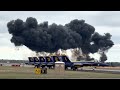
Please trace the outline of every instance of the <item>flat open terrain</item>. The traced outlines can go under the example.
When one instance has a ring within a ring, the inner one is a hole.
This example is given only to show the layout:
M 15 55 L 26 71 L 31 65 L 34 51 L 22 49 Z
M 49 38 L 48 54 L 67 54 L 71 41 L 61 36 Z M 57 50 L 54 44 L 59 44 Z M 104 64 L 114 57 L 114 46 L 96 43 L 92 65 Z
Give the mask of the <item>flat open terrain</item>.
M 86 79 L 87 77 L 87 79 L 102 78 L 120 78 L 120 74 L 116 74 L 104 73 L 88 72 L 74 71 L 65 71 L 65 74 L 63 75 L 56 75 L 55 71 L 50 69 L 48 69 L 47 74 L 43 74 L 37 75 L 34 73 L 34 68 L 32 67 L 18 67 L 4 66 L 0 66 L 0 79 L 37 79 L 35 78 L 40 79 L 83 79 L 81 78 Z

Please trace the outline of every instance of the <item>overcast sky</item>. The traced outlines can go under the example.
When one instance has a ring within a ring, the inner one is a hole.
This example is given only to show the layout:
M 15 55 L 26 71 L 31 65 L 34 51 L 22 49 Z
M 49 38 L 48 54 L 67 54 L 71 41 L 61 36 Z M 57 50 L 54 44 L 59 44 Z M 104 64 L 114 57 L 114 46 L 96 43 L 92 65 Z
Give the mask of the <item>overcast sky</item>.
M 69 22 L 74 19 L 84 19 L 86 22 L 87 23 L 95 27 L 95 31 L 100 33 L 101 34 L 107 33 L 108 32 L 112 35 L 112 39 L 115 44 L 107 53 L 108 59 L 107 61 L 111 61 L 120 62 L 120 27 L 120 12 L 118 11 L 0 11 L 0 59 L 14 59 L 18 60 L 19 59 L 24 60 L 22 59 L 27 59 L 27 57 L 33 54 L 34 56 L 34 53 L 30 50 L 24 46 L 18 49 L 10 42 L 11 36 L 8 32 L 7 27 L 8 26 L 6 26 L 9 21 L 18 19 L 18 18 L 23 20 L 24 21 L 25 21 L 27 17 L 33 17 L 37 19 L 38 21 L 38 23 L 40 23 L 44 21 L 48 21 L 49 24 L 54 23 L 61 24 L 63 25 Z M 96 58 L 98 58 L 97 54 L 93 54 L 95 55 L 90 55 Z

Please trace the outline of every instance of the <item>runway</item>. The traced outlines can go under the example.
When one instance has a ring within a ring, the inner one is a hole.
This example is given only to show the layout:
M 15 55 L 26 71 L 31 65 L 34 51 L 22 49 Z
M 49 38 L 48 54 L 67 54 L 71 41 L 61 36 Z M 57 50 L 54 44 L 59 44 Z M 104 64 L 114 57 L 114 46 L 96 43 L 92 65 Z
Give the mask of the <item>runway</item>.
M 94 68 L 89 68 L 83 67 L 85 68 L 79 68 L 75 71 L 89 72 L 93 72 L 102 73 L 107 73 L 120 74 L 120 69 L 114 70 L 116 69 L 108 69 L 104 68 L 106 69 Z M 71 69 L 68 69 L 68 72 L 70 70 L 71 72 Z
M 97 69 L 93 68 L 95 69 L 78 69 L 77 71 L 92 72 L 105 73 L 109 73 L 120 74 L 120 70 L 115 70 L 103 69 Z

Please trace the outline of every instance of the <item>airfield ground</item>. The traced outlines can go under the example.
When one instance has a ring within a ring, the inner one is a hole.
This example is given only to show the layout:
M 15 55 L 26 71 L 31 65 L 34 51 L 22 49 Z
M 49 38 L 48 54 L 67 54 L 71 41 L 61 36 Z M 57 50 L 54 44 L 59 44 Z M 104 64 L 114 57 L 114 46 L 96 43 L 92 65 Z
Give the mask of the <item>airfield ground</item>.
M 34 68 L 32 67 L 16 67 L 4 66 L 0 66 L 0 79 L 84 79 L 88 78 L 86 79 L 102 78 L 120 78 L 120 74 L 116 74 L 104 73 L 91 72 L 87 72 L 81 71 L 83 72 L 79 71 L 65 71 L 65 74 L 63 75 L 56 75 L 54 70 L 48 69 L 47 74 L 43 74 L 37 75 L 34 73 Z

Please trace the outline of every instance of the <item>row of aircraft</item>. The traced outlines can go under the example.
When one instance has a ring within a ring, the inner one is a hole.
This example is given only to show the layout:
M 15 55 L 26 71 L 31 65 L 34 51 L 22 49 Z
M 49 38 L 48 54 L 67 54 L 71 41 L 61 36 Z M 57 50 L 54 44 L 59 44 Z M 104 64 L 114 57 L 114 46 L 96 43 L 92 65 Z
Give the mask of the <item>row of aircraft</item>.
M 42 66 L 40 67 L 45 67 L 46 66 L 50 68 L 54 68 L 55 66 L 55 62 L 60 61 L 64 62 L 65 64 L 65 69 L 72 68 L 70 69 L 75 70 L 79 68 L 79 67 L 90 66 L 110 66 L 108 64 L 99 62 L 94 62 L 88 61 L 90 62 L 86 61 L 82 62 L 81 61 L 77 62 L 71 62 L 69 58 L 65 55 L 60 55 L 62 56 L 46 56 L 42 57 L 44 56 L 36 57 L 28 57 L 30 65 L 31 64 L 39 67 Z

